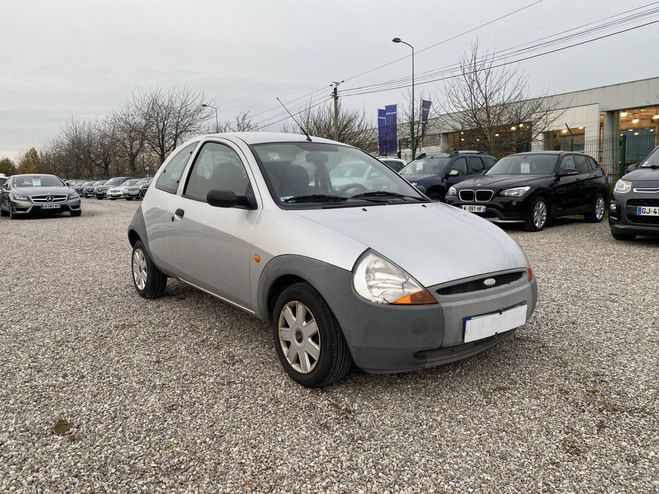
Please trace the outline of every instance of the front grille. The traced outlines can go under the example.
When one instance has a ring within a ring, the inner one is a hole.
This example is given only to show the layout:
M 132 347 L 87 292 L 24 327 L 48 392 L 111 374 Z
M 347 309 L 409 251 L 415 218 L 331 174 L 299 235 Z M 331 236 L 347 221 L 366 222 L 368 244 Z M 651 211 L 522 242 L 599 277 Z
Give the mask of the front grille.
M 478 202 L 486 202 L 491 200 L 494 194 L 492 190 L 477 190 L 475 194 L 476 200 Z
M 460 190 L 459 193 L 459 197 L 461 201 L 469 202 L 474 200 L 474 191 L 472 190 Z
M 644 199 L 630 199 L 627 201 L 627 205 L 630 206 L 647 206 L 645 207 L 654 206 L 659 206 L 659 199 L 653 199 L 647 198 L 649 199 L 642 198 Z
M 659 193 L 659 187 L 637 187 L 633 189 L 634 192 L 639 193 Z
M 498 275 L 488 276 L 482 278 L 440 288 L 436 291 L 440 295 L 453 295 L 489 289 L 516 282 L 526 275 L 526 271 L 519 272 L 515 272 L 502 274 Z M 490 286 L 484 285 L 484 280 L 488 279 L 491 278 L 495 280 L 494 284 Z
M 31 196 L 30 199 L 35 203 L 61 202 L 65 202 L 67 198 L 67 195 L 61 195 L 39 195 Z

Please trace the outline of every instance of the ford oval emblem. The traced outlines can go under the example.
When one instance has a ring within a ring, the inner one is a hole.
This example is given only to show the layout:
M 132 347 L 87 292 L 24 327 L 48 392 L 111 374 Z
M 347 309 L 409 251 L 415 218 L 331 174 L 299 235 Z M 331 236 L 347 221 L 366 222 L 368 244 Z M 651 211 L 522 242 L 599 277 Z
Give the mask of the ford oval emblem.
M 494 286 L 496 284 L 496 280 L 493 278 L 488 278 L 484 280 L 483 283 L 485 286 L 490 287 Z

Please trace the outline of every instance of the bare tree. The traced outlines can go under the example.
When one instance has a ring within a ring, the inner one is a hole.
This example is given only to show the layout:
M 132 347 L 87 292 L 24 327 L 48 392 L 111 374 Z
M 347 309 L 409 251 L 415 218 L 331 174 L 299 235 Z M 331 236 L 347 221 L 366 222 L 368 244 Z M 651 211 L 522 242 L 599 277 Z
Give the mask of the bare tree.
M 256 130 L 258 126 L 252 120 L 250 116 L 248 111 L 239 113 L 236 116 L 233 121 L 227 122 L 223 126 L 225 130 L 223 131 L 247 132 Z
M 134 101 L 135 108 L 143 121 L 147 124 L 146 145 L 159 157 L 161 164 L 166 159 L 167 155 L 188 137 L 198 133 L 209 114 L 209 108 L 201 105 L 207 101 L 202 90 L 194 90 L 186 86 L 181 89 L 176 88 L 168 90 L 159 89 L 148 93 L 135 96 Z
M 127 164 L 130 174 L 136 174 L 138 159 L 145 148 L 150 123 L 147 119 L 143 110 L 138 104 L 130 104 L 120 111 L 115 113 L 110 117 L 108 125 L 102 131 L 103 138 L 108 140 L 116 146 L 116 153 L 118 158 Z M 109 176 L 111 162 L 101 161 L 102 172 L 104 176 Z M 133 103 L 139 103 L 135 98 Z
M 481 52 L 477 41 L 472 47 L 471 52 L 464 55 L 460 62 L 460 75 L 444 85 L 445 103 L 441 106 L 443 114 L 440 118 L 442 123 L 455 131 L 463 132 L 460 145 L 478 147 L 495 155 L 515 150 L 516 145 L 521 141 L 533 141 L 550 126 L 557 116 L 557 109 L 555 104 L 547 95 L 529 99 L 527 77 L 520 73 L 516 66 L 496 66 L 494 54 Z
M 338 141 L 363 149 L 367 149 L 374 139 L 374 130 L 368 124 L 364 113 L 354 110 L 344 110 L 339 102 L 338 123 Z M 335 139 L 334 114 L 333 106 L 329 104 L 307 110 L 296 118 L 310 135 L 331 139 Z M 300 131 L 295 123 L 289 121 L 282 126 L 282 132 L 288 132 L 299 133 Z
M 398 137 L 401 143 L 401 147 L 409 147 L 411 150 L 411 132 L 412 110 L 412 104 L 414 104 L 414 124 L 415 148 L 418 154 L 421 149 L 424 136 L 422 136 L 422 117 L 421 100 L 428 99 L 422 92 L 419 96 L 419 99 L 412 103 L 411 98 L 411 93 L 409 90 L 403 100 L 407 102 L 402 105 L 397 105 L 397 117 L 398 123 L 397 127 Z

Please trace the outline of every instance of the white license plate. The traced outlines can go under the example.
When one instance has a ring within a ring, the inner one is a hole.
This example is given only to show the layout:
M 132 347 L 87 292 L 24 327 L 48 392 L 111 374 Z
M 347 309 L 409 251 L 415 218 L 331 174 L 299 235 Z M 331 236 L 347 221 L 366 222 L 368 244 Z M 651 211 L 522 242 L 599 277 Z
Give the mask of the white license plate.
M 659 206 L 649 207 L 647 207 L 637 206 L 636 211 L 636 215 L 641 216 L 659 216 Z
M 462 208 L 463 210 L 474 213 L 482 213 L 486 211 L 486 207 L 481 205 L 463 205 Z
M 468 317 L 464 319 L 464 341 L 465 343 L 482 339 L 520 327 L 526 323 L 527 305 L 525 304 L 501 312 L 472 317 Z
M 39 207 L 41 207 L 41 209 L 59 209 L 61 205 L 57 204 L 43 204 Z

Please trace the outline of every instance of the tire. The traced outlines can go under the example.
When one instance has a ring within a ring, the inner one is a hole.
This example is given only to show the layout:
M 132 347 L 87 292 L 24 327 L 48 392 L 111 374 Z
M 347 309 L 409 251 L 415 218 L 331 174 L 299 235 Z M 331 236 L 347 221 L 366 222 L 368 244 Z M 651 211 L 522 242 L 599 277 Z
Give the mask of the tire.
M 614 239 L 621 241 L 630 241 L 635 240 L 636 236 L 635 234 L 619 233 L 611 231 L 611 233 Z
M 320 388 L 332 385 L 342 379 L 348 372 L 352 364 L 352 358 L 341 329 L 330 308 L 314 288 L 306 283 L 298 283 L 285 288 L 276 301 L 273 313 L 272 326 L 275 348 L 282 366 L 289 376 L 298 383 L 306 387 Z M 304 328 L 312 328 L 311 322 L 315 322 L 315 332 L 307 334 L 303 333 Z M 299 313 L 304 307 L 304 315 Z
M 136 290 L 140 296 L 149 299 L 158 298 L 164 293 L 167 282 L 167 277 L 158 269 L 150 258 L 142 242 L 139 240 L 134 244 L 131 259 L 131 272 L 134 285 Z
M 603 194 L 597 194 L 594 202 L 592 206 L 592 210 L 584 215 L 585 220 L 588 222 L 595 223 L 603 221 L 606 205 L 605 200 Z
M 9 202 L 8 205 L 8 216 L 10 220 L 14 220 L 17 218 L 13 210 L 13 208 L 11 204 L 11 202 Z
M 427 197 L 434 201 L 445 202 L 445 193 L 442 191 L 433 190 L 427 194 Z
M 526 230 L 531 231 L 542 231 L 546 225 L 549 218 L 549 211 L 550 209 L 547 200 L 542 197 L 537 197 L 531 202 L 525 223 Z
M 0 208 L 0 216 L 5 217 L 9 215 L 8 211 L 6 211 Z
M 81 216 L 81 210 L 76 210 L 78 211 L 71 210 L 70 212 L 70 216 L 73 217 L 77 217 Z

